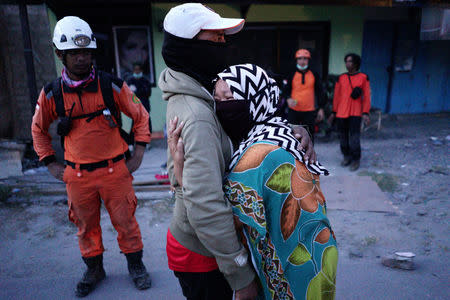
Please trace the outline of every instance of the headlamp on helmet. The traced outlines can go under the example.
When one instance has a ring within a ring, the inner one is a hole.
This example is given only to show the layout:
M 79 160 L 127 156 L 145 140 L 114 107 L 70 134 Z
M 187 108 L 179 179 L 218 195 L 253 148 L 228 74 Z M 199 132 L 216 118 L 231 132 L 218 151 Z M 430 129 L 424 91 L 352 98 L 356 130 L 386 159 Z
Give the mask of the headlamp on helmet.
M 75 45 L 79 47 L 83 47 L 83 48 L 88 46 L 91 42 L 91 38 L 83 34 L 78 34 L 72 38 Z

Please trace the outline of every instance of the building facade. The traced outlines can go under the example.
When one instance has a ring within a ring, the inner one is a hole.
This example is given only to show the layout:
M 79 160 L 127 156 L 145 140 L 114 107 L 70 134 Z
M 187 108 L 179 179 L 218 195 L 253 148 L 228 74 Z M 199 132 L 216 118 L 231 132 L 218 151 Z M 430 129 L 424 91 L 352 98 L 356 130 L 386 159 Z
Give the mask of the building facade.
M 312 65 L 324 78 L 345 72 L 344 55 L 350 52 L 361 54 L 363 63 L 360 69 L 370 76 L 373 98 L 373 106 L 387 113 L 422 113 L 450 111 L 449 75 L 450 65 L 450 41 L 445 33 L 442 37 L 430 40 L 421 39 L 421 26 L 424 22 L 423 16 L 429 14 L 429 7 L 424 6 L 423 1 L 343 1 L 245 1 L 225 3 L 212 2 L 207 5 L 223 16 L 247 19 L 243 32 L 229 38 L 242 62 L 252 62 L 260 65 L 281 78 L 286 76 L 295 68 L 294 53 L 299 48 L 309 48 L 313 54 Z M 47 81 L 59 75 L 62 65 L 53 54 L 51 37 L 56 21 L 66 15 L 76 15 L 89 22 L 96 36 L 99 47 L 96 62 L 100 69 L 125 76 L 126 57 L 135 55 L 145 62 L 147 72 L 154 85 L 151 98 L 151 115 L 154 131 L 160 132 L 164 129 L 166 104 L 161 98 L 161 93 L 156 84 L 160 73 L 165 67 L 161 54 L 163 39 L 163 20 L 169 9 L 180 3 L 168 2 L 152 2 L 141 0 L 102 2 L 76 1 L 35 1 L 27 6 L 34 51 L 40 54 L 34 57 L 37 90 Z M 7 117 L 0 120 L 0 137 L 26 139 L 32 112 L 15 117 L 19 110 L 31 107 L 26 88 L 19 79 L 24 77 L 24 69 L 4 60 L 0 66 L 0 72 L 7 72 L 9 76 L 1 76 L 0 85 L 8 91 L 0 96 L 1 112 Z M 17 65 L 21 58 L 20 45 L 9 39 L 0 46 L 0 53 L 17 53 Z M 449 26 L 444 20 L 449 7 L 434 0 L 432 7 L 442 19 L 438 25 Z M 7 36 L 21 35 L 10 31 L 11 27 L 2 20 L 0 24 L 8 32 Z M 146 55 L 140 56 L 135 48 L 146 51 Z M 20 22 L 11 15 L 8 22 Z M 140 41 L 129 44 L 131 39 L 139 37 Z M 26 130 L 14 128 L 26 124 Z M 126 44 L 130 46 L 124 50 L 120 47 Z M 9 9 L 14 10 L 14 4 L 9 4 Z M 125 34 L 126 40 L 120 38 L 120 34 Z M 39 17 L 32 17 L 38 11 Z

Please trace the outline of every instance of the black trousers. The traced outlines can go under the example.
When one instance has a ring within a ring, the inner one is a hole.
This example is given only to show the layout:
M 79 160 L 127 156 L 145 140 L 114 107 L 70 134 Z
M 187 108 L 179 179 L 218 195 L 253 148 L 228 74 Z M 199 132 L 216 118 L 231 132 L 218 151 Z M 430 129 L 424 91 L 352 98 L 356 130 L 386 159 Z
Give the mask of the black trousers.
M 360 135 L 361 126 L 361 122 L 362 118 L 352 116 L 347 118 L 336 118 L 338 131 L 339 131 L 340 143 L 340 147 L 341 151 L 346 158 L 350 158 L 353 160 L 360 160 L 361 156 Z
M 222 273 L 218 269 L 210 272 L 195 273 L 191 272 L 174 272 L 180 283 L 184 296 L 189 300 L 232 300 L 233 296 L 233 292 L 231 288 Z
M 312 142 L 314 143 L 315 123 L 316 116 L 316 112 L 314 111 L 305 112 L 297 111 L 293 110 L 289 108 L 288 113 L 288 120 L 290 124 L 300 125 L 304 125 L 308 131 L 311 137 Z

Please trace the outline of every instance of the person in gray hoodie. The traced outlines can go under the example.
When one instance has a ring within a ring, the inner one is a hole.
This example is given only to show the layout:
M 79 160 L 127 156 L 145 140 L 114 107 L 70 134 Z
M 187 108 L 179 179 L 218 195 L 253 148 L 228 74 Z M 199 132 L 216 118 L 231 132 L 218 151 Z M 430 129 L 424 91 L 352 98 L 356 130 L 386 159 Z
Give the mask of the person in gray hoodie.
M 167 111 L 166 118 L 168 122 L 176 117 L 184 124 L 181 136 L 184 141 L 185 159 L 183 173 L 183 184 L 178 184 L 173 171 L 173 159 L 168 150 L 168 171 L 171 184 L 175 189 L 175 206 L 171 223 L 167 235 L 167 251 L 169 266 L 179 281 L 186 299 L 232 299 L 235 290 L 235 299 L 254 299 L 258 293 L 254 270 L 248 260 L 248 254 L 244 246 L 240 243 L 235 229 L 231 206 L 225 199 L 222 187 L 222 180 L 233 151 L 233 145 L 221 126 L 215 114 L 215 103 L 212 94 L 213 80 L 217 73 L 231 64 L 225 35 L 238 33 L 244 25 L 244 19 L 222 18 L 210 9 L 198 3 L 187 3 L 172 8 L 164 19 L 164 39 L 162 55 L 168 68 L 162 71 L 158 84 L 163 93 L 163 99 L 167 101 Z M 309 138 L 302 139 L 302 145 L 310 144 Z M 315 154 L 311 154 L 312 146 L 309 150 L 310 159 L 315 160 Z

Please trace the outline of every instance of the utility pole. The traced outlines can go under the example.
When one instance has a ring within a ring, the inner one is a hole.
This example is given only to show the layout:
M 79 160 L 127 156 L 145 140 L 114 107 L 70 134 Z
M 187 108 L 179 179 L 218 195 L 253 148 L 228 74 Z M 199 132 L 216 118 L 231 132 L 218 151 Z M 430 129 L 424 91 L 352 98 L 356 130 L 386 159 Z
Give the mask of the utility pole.
M 35 109 L 37 98 L 37 90 L 35 72 L 34 64 L 33 59 L 33 53 L 31 41 L 30 30 L 28 18 L 27 7 L 25 1 L 21 1 L 19 4 L 19 12 L 21 24 L 22 34 L 24 45 L 24 58 L 25 56 L 27 83 L 29 92 L 31 108 L 33 114 Z

